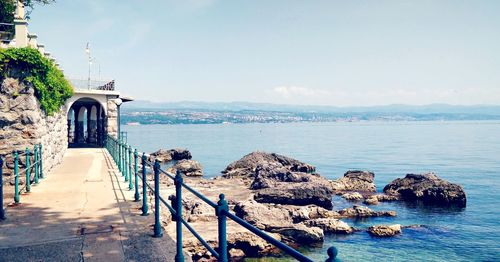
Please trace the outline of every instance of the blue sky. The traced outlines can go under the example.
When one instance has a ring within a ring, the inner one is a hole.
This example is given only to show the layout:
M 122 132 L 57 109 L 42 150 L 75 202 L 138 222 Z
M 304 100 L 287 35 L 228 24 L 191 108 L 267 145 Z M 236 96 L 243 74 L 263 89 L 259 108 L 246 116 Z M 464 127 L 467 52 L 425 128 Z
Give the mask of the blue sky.
M 92 73 L 97 78 L 99 63 L 101 68 L 101 77 L 116 79 L 120 91 L 137 99 L 157 101 L 238 101 L 345 106 L 361 105 L 449 103 L 454 104 L 500 104 L 500 1 L 318 1 L 158 0 L 60 0 L 54 4 L 36 8 L 31 16 L 30 31 L 38 34 L 39 39 L 61 64 L 67 77 L 86 78 L 88 68 L 84 47 L 89 41 L 97 62 L 93 64 Z

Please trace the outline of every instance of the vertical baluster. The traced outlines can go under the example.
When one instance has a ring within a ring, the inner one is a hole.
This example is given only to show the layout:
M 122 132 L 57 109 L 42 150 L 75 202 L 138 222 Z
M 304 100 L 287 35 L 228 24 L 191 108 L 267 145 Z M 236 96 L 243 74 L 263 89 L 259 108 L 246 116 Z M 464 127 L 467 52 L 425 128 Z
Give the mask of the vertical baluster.
M 139 196 L 138 179 L 138 153 L 136 148 L 134 151 L 134 176 L 135 188 L 134 201 L 137 202 L 139 201 Z
M 124 143 L 123 148 L 124 149 L 123 160 L 124 164 L 123 169 L 124 178 L 125 182 L 128 182 L 128 172 L 129 168 L 128 167 L 129 163 L 128 162 L 128 157 L 126 157 L 130 154 L 128 152 L 128 148 L 127 144 Z
M 154 185 L 155 191 L 155 216 L 154 233 L 154 237 L 162 237 L 163 235 L 161 226 L 160 221 L 160 214 L 161 210 L 160 205 L 160 173 L 159 168 L 160 170 L 160 164 L 158 160 L 155 160 L 154 167 Z
M 34 183 L 37 184 L 39 183 L 39 175 L 38 156 L 38 148 L 37 144 L 35 144 L 34 149 L 34 159 L 33 157 L 34 165 L 34 173 L 35 171 L 34 178 Z
M 3 162 L 4 162 L 1 156 L 0 157 L 0 220 L 4 220 L 5 218 L 5 211 L 3 207 L 3 170 Z
M 31 183 L 30 166 L 30 152 L 28 147 L 27 146 L 25 151 L 26 155 L 26 175 L 26 179 L 25 183 L 26 187 L 26 192 L 30 192 L 31 187 Z
M 43 147 L 41 142 L 39 145 L 39 166 L 40 178 L 44 178 L 43 169 Z
M 133 188 L 132 170 L 132 155 L 133 153 L 132 148 L 133 147 L 129 146 L 128 151 L 128 167 L 129 185 L 129 190 L 132 190 Z
M 182 246 L 183 246 L 182 235 L 182 187 L 183 179 L 181 174 L 179 170 L 177 170 L 174 182 L 176 190 L 175 203 L 174 208 L 176 212 L 176 248 L 176 252 L 175 261 L 178 262 L 184 261 L 183 251 Z
M 226 220 L 227 221 L 226 213 L 224 213 L 228 211 L 228 204 L 226 200 L 225 199 L 225 195 L 220 193 L 219 198 L 218 205 L 216 209 L 216 214 L 218 218 L 218 236 L 219 246 L 218 250 L 219 254 L 219 259 L 218 261 L 224 262 L 228 262 L 227 240 Z
M 147 187 L 146 182 L 147 184 L 146 169 L 146 160 L 147 160 L 144 152 L 143 151 L 142 158 L 142 181 L 143 197 L 142 214 L 140 215 L 145 216 L 149 215 L 148 214 L 147 195 Z
M 121 137 L 119 136 L 117 145 L 118 151 L 118 158 L 117 160 L 118 164 L 118 168 L 120 172 L 122 172 L 121 161 L 122 157 L 121 156 Z
M 15 186 L 14 199 L 15 203 L 19 203 L 20 198 L 19 193 L 19 167 L 18 169 L 19 163 L 19 156 L 17 150 L 14 154 L 14 174 Z

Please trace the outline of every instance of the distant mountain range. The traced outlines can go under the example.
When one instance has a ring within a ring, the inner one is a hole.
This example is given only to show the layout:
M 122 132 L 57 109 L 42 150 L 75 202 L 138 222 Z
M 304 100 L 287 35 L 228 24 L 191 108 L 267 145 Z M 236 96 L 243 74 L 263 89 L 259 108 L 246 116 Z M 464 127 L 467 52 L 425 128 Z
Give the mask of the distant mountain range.
M 420 121 L 443 120 L 500 120 L 500 106 L 492 105 L 478 105 L 468 106 L 441 104 L 435 104 L 418 106 L 412 105 L 397 105 L 346 107 L 290 105 L 242 102 L 222 102 L 218 103 L 204 102 L 180 102 L 158 103 L 146 101 L 136 101 L 124 104 L 122 111 L 123 115 L 122 122 L 127 123 L 152 124 L 178 124 L 229 123 L 247 123 L 256 122 L 260 123 L 275 122 L 309 122 L 383 120 L 388 121 Z

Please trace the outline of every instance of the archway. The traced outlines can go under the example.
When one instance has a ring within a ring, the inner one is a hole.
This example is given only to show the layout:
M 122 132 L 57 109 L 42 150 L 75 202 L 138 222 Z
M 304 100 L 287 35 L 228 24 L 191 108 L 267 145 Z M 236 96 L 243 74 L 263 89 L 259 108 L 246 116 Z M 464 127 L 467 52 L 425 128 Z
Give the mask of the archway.
M 105 110 L 103 110 L 102 106 L 99 102 L 92 98 L 85 97 L 77 100 L 72 103 L 68 112 L 68 137 L 69 147 L 99 147 L 103 145 L 104 137 L 103 132 L 105 132 L 104 125 L 106 117 Z

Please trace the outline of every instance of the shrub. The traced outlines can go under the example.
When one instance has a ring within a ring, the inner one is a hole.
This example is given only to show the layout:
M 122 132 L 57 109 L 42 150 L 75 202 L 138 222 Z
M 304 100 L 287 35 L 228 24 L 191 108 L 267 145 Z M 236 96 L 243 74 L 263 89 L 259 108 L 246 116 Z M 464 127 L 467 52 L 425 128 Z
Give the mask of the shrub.
M 73 89 L 69 82 L 64 77 L 63 73 L 56 67 L 52 61 L 42 56 L 38 50 L 31 48 L 10 48 L 6 49 L 0 49 L 0 69 L 2 73 L 2 78 L 9 77 L 17 78 L 21 81 L 31 84 L 35 90 L 35 95 L 39 101 L 41 108 L 46 114 L 51 115 L 56 112 L 64 105 L 65 101 L 73 95 Z

